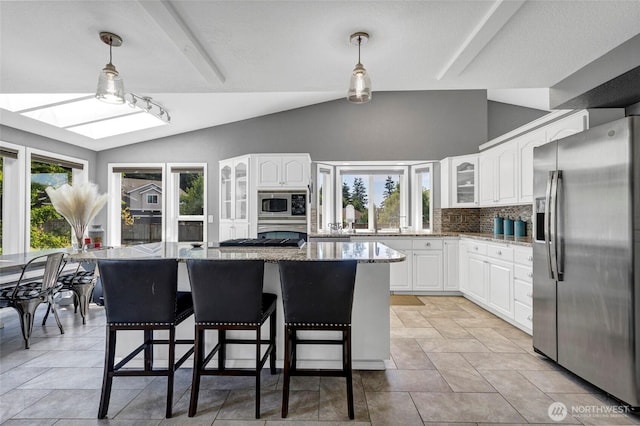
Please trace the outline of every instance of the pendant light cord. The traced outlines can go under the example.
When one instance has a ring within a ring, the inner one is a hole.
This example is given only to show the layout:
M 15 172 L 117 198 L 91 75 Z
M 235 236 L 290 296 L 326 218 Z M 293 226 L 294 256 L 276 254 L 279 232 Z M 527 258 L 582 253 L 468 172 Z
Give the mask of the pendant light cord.
M 360 54 L 361 40 L 361 36 L 358 36 L 358 61 L 359 65 L 361 63 Z
M 109 38 L 110 54 L 110 58 L 109 62 L 111 65 L 112 61 L 112 40 L 113 40 L 111 36 Z

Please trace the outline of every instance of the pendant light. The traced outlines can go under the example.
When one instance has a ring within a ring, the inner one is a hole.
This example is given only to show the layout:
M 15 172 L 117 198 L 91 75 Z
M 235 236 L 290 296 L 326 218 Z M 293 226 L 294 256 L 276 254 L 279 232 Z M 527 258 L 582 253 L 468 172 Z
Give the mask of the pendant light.
M 367 32 L 356 32 L 350 36 L 350 40 L 351 44 L 357 44 L 358 48 L 358 62 L 352 72 L 347 98 L 351 103 L 365 103 L 371 100 L 372 95 L 371 88 L 371 80 L 369 75 L 360 61 L 360 48 L 363 43 L 367 43 L 369 36 Z
M 119 47 L 122 43 L 122 38 L 115 34 L 108 32 L 100 32 L 100 38 L 104 43 L 109 45 L 109 63 L 105 65 L 100 74 L 96 94 L 96 98 L 101 101 L 113 104 L 121 104 L 125 102 L 123 81 L 115 67 L 112 63 L 112 47 Z

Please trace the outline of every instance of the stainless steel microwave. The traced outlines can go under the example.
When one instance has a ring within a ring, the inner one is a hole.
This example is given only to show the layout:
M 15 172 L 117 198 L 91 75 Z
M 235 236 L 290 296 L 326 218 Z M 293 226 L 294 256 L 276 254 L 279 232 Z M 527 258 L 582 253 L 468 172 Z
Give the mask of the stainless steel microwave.
M 306 216 L 306 193 L 296 192 L 258 192 L 258 216 L 263 218 L 268 217 L 302 217 Z

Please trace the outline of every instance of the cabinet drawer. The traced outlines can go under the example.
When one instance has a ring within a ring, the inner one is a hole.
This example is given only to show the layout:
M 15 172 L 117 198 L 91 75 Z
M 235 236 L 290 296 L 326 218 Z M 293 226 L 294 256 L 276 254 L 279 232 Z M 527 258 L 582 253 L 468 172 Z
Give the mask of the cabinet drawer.
M 514 282 L 514 297 L 516 301 L 521 303 L 529 307 L 532 307 L 532 285 L 530 284 L 516 279 Z
M 482 255 L 486 255 L 487 253 L 487 245 L 483 243 L 481 243 L 474 241 L 467 241 L 467 250 L 468 252 Z
M 517 301 L 515 302 L 514 317 L 515 321 L 522 325 L 527 329 L 532 330 L 533 323 L 532 322 L 532 308 L 521 303 Z
M 489 244 L 491 245 L 487 245 L 487 255 L 493 258 L 503 260 L 508 262 L 512 262 L 514 257 L 514 251 L 513 247 L 506 246 L 502 245 L 493 245 Z
M 514 278 L 517 279 L 530 283 L 532 283 L 532 279 L 533 275 L 532 268 L 531 266 L 524 266 L 516 264 L 514 268 Z
M 514 262 L 525 265 L 533 265 L 533 255 L 532 248 L 528 247 L 514 247 Z
M 414 239 L 412 243 L 412 249 L 417 250 L 442 250 L 443 246 L 443 242 L 441 239 L 429 238 L 422 239 Z

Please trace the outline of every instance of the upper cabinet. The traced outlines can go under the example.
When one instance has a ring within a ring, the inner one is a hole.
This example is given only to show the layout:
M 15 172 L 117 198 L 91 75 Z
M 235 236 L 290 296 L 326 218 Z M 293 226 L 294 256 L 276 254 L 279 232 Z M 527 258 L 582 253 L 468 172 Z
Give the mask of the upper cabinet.
M 576 113 L 545 126 L 527 133 L 517 138 L 518 152 L 519 177 L 518 186 L 518 200 L 522 203 L 533 202 L 533 148 L 540 146 L 548 142 L 566 137 L 583 131 L 588 128 L 588 111 L 582 110 Z
M 255 158 L 256 184 L 257 189 L 275 189 L 298 188 L 306 188 L 309 183 L 311 161 L 308 154 L 257 154 Z
M 246 156 L 224 160 L 219 162 L 220 184 L 220 220 L 248 220 L 248 209 L 249 171 L 250 157 Z
M 517 203 L 517 176 L 516 172 L 517 158 L 517 150 L 515 145 L 511 143 L 506 143 L 495 148 L 485 151 L 480 154 L 479 168 L 480 178 L 480 206 L 486 206 L 510 204 Z
M 478 155 L 466 155 L 468 156 L 450 157 L 441 161 L 441 208 L 458 207 L 478 207 Z

